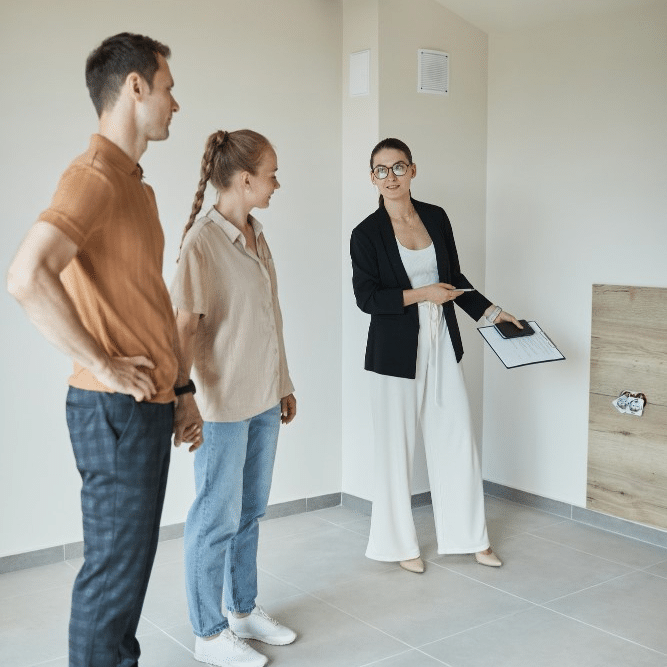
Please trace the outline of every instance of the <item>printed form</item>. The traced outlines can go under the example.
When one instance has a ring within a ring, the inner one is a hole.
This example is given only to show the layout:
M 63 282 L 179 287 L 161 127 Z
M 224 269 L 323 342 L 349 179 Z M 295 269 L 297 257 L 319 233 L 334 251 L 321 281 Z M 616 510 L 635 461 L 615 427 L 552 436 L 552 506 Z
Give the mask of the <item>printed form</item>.
M 510 368 L 553 361 L 564 360 L 564 356 L 557 348 L 547 335 L 533 320 L 528 323 L 535 331 L 534 335 L 504 339 L 493 325 L 478 328 L 478 330 L 506 368 Z

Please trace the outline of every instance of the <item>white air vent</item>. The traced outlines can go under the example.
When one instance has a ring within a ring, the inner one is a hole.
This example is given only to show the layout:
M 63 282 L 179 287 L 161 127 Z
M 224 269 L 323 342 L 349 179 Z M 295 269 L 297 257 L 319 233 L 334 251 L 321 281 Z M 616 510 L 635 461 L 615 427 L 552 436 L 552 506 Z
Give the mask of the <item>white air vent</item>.
M 349 69 L 349 93 L 352 97 L 370 95 L 370 49 L 350 54 Z
M 423 49 L 418 49 L 418 92 L 434 94 L 447 95 L 449 91 L 449 57 L 447 53 L 439 51 Z

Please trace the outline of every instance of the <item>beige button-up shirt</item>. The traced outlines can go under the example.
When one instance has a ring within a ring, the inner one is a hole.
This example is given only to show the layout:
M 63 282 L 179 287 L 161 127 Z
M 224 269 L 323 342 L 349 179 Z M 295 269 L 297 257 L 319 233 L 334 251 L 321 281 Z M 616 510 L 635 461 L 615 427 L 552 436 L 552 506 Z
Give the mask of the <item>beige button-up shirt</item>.
M 282 317 L 278 299 L 276 275 L 272 258 L 259 221 L 250 218 L 256 238 L 257 256 L 247 246 L 242 232 L 222 216 L 214 207 L 206 215 L 196 221 L 186 236 L 171 291 L 172 302 L 179 310 L 201 314 L 196 336 L 193 374 L 197 387 L 198 404 L 204 420 L 216 422 L 241 421 L 265 412 L 294 390 L 287 367 L 282 328 Z

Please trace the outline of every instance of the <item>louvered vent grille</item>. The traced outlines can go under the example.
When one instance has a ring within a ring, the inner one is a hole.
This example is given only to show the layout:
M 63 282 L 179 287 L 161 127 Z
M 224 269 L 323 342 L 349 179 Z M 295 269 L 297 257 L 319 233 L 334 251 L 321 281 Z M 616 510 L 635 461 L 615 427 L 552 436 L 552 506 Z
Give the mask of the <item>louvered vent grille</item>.
M 432 50 L 418 49 L 418 92 L 434 94 L 447 95 L 449 91 L 449 57 L 447 53 Z

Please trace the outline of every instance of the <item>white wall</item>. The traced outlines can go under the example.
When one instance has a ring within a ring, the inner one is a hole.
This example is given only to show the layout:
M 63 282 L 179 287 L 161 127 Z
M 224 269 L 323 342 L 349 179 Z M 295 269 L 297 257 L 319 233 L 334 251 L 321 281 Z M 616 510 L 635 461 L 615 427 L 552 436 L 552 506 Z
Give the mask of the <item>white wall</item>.
M 342 279 L 342 491 L 370 499 L 369 481 L 373 465 L 373 432 L 370 414 L 368 373 L 363 370 L 366 338 L 370 318 L 357 308 L 352 290 L 349 242 L 351 231 L 365 217 L 377 207 L 377 196 L 369 178 L 369 153 L 379 139 L 379 68 L 378 47 L 379 27 L 378 22 L 379 0 L 343 0 L 343 33 L 342 56 L 343 85 L 342 98 L 343 136 L 342 174 L 343 186 L 342 242 L 341 247 Z M 349 96 L 349 54 L 370 48 L 370 95 L 355 97 Z
M 594 282 L 667 287 L 667 223 L 667 4 L 659 2 L 644 8 L 556 24 L 537 30 L 491 35 L 489 47 L 489 89 L 487 289 L 517 315 L 538 320 L 567 357 L 567 361 L 507 371 L 488 353 L 485 366 L 484 477 L 509 486 L 582 506 L 586 501 L 591 292 Z
M 350 99 L 344 90 L 344 132 L 343 177 L 350 196 L 344 195 L 343 247 L 343 369 L 344 416 L 343 435 L 343 491 L 362 497 L 372 499 L 373 438 L 368 396 L 368 373 L 362 371 L 369 318 L 357 309 L 352 295 L 348 240 L 351 229 L 377 207 L 377 198 L 369 178 L 369 156 L 372 148 L 379 139 L 394 135 L 410 145 L 418 171 L 412 190 L 415 198 L 444 206 L 451 218 L 464 273 L 480 290 L 484 287 L 485 245 L 487 40 L 487 36 L 433 0 L 384 0 L 378 2 L 346 2 L 344 16 L 344 63 L 352 51 L 371 47 L 374 86 L 370 98 Z M 477 432 L 481 436 L 483 343 L 472 320 L 459 309 L 458 314 L 466 351 L 463 364 Z M 417 51 L 420 47 L 441 50 L 450 54 L 451 92 L 445 97 L 417 93 Z M 429 490 L 422 445 L 416 452 L 413 493 Z M 363 20 L 358 16 L 362 4 L 366 9 Z
M 97 121 L 86 91 L 83 74 L 86 55 L 105 37 L 124 30 L 147 33 L 172 47 L 171 67 L 176 83 L 174 93 L 182 108 L 172 123 L 172 136 L 166 143 L 152 144 L 142 161 L 147 180 L 155 187 L 166 237 L 165 275 L 170 281 L 182 228 L 189 213 L 206 136 L 214 130 L 250 127 L 266 134 L 277 149 L 281 190 L 274 196 L 270 210 L 258 212 L 276 260 L 288 358 L 299 404 L 299 416 L 281 435 L 271 503 L 335 492 L 341 490 L 341 330 L 340 201 L 341 185 L 341 6 L 328 0 L 223 0 L 116 2 L 5 0 L 0 9 L 2 103 L 0 198 L 3 204 L 1 263 L 5 270 L 30 224 L 48 204 L 60 173 L 72 158 L 86 148 Z M 0 449 L 0 556 L 81 540 L 78 480 L 64 419 L 64 403 L 70 363 L 33 330 L 21 310 L 3 290 L 0 294 L 2 325 L 2 403 L 3 445 Z M 191 454 L 179 449 L 173 453 L 163 524 L 183 522 L 192 495 Z
M 565 352 L 568 361 L 506 372 L 482 346 L 471 320 L 461 315 L 465 369 L 473 411 L 484 416 L 483 460 L 486 479 L 578 505 L 585 504 L 591 285 L 596 282 L 666 286 L 667 206 L 667 9 L 663 0 L 645 8 L 489 37 L 488 106 L 486 35 L 430 0 L 245 0 L 196 0 L 186 5 L 177 0 L 102 3 L 7 0 L 0 6 L 2 104 L 0 189 L 4 212 L 0 261 L 5 268 L 26 230 L 49 200 L 61 171 L 76 153 L 84 150 L 97 122 L 82 79 L 85 56 L 102 38 L 122 30 L 144 32 L 168 43 L 174 52 L 171 64 L 181 107 L 168 142 L 151 145 L 142 163 L 156 191 L 167 238 L 165 276 L 170 280 L 182 224 L 188 216 L 205 138 L 213 129 L 249 126 L 265 133 L 277 147 L 282 188 L 262 217 L 277 263 L 288 353 L 299 400 L 299 418 L 282 433 L 271 502 L 343 491 L 371 498 L 372 434 L 363 359 L 367 319 L 356 307 L 351 293 L 348 242 L 350 230 L 375 207 L 376 199 L 368 180 L 368 152 L 380 137 L 397 134 L 412 146 L 419 169 L 414 196 L 444 205 L 452 220 L 464 270 L 492 298 L 516 314 L 537 319 Z M 8 295 L 0 292 L 3 398 L 0 410 L 4 436 L 0 454 L 0 556 L 80 540 L 79 485 L 63 416 L 69 362 L 40 338 Z M 445 99 L 416 94 L 416 48 L 442 49 L 451 56 L 451 94 Z M 175 451 L 163 523 L 182 522 L 192 493 L 190 454 Z M 365 48 L 372 49 L 372 95 L 367 98 L 347 98 L 348 53 Z M 422 457 L 417 464 L 415 492 L 428 488 Z

